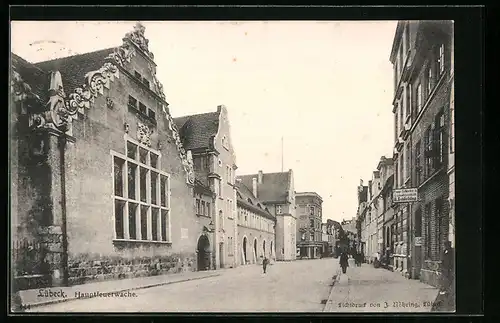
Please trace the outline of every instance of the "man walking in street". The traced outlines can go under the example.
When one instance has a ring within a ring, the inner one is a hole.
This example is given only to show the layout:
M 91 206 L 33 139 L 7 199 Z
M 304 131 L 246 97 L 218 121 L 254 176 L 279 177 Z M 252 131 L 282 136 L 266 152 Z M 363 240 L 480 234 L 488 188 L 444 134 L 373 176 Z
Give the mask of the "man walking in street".
M 444 245 L 444 249 L 441 256 L 441 279 L 440 294 L 447 294 L 450 290 L 451 285 L 453 281 L 453 273 L 454 263 L 453 250 L 451 246 L 451 241 L 446 241 Z
M 265 256 L 262 262 L 263 268 L 263 272 L 265 275 L 267 267 L 268 263 L 268 258 L 266 257 Z
M 346 252 L 342 252 L 340 256 L 340 258 L 339 263 L 342 269 L 342 273 L 345 274 L 348 266 L 348 257 Z

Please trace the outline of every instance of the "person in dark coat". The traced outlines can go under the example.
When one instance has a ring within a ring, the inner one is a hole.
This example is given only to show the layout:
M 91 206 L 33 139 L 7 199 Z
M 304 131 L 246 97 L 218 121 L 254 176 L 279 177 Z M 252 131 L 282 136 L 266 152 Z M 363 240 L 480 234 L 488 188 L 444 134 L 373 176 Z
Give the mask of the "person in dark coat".
M 346 252 L 342 252 L 340 256 L 340 260 L 339 263 L 342 269 L 342 273 L 345 274 L 348 266 L 348 256 Z
M 446 241 L 444 245 L 444 249 L 441 256 L 441 279 L 440 294 L 445 294 L 449 292 L 451 285 L 453 281 L 454 265 L 454 261 L 453 250 L 451 246 L 451 241 Z
M 267 267 L 269 261 L 267 257 L 264 257 L 262 264 L 263 266 L 263 272 L 265 275 Z

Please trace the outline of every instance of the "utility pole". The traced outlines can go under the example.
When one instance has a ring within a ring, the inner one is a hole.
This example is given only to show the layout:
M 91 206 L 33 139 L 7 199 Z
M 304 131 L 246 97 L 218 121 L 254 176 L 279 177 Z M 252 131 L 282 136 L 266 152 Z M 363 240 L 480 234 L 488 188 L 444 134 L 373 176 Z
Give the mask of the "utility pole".
M 282 135 L 281 142 L 281 149 L 282 147 L 281 152 L 282 152 L 281 157 L 281 172 L 285 171 L 284 170 L 284 138 Z

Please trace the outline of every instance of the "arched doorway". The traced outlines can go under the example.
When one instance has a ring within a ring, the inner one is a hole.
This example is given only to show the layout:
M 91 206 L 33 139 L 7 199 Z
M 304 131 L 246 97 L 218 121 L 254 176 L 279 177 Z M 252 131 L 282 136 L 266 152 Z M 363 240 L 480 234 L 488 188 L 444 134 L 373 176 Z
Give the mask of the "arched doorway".
M 242 245 L 243 251 L 243 265 L 247 264 L 248 260 L 247 253 L 247 238 L 245 237 L 244 236 Z
M 263 252 L 263 255 L 265 258 L 266 254 L 266 242 L 264 239 L 262 248 Z
M 270 248 L 269 253 L 271 259 L 273 256 L 273 242 L 272 240 L 270 244 Z
M 198 241 L 197 250 L 197 257 L 198 271 L 210 270 L 210 257 L 211 253 L 210 248 L 210 243 L 208 237 L 205 235 L 201 235 Z
M 258 260 L 257 247 L 257 239 L 254 239 L 254 257 L 256 264 Z

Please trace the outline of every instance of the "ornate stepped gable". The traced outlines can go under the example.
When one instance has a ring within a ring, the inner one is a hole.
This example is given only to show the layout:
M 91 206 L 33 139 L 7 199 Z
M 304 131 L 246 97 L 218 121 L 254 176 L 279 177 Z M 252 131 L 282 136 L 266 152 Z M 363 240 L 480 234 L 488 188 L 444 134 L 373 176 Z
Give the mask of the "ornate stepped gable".
M 47 104 L 47 111 L 42 115 L 33 115 L 30 119 L 30 125 L 35 128 L 48 127 L 57 129 L 71 135 L 71 124 L 73 119 L 77 119 L 79 114 L 83 115 L 87 109 L 93 106 L 96 97 L 103 94 L 103 88 L 109 89 L 110 84 L 115 78 L 119 78 L 119 70 L 117 66 L 123 67 L 125 62 L 129 62 L 136 54 L 136 46 L 152 60 L 154 56 L 148 49 L 149 40 L 144 37 L 145 27 L 137 22 L 132 32 L 127 33 L 123 39 L 123 44 L 107 57 L 102 67 L 98 70 L 90 72 L 85 75 L 85 83 L 67 96 L 64 93 L 60 72 L 53 72 L 51 77 L 50 98 Z M 169 111 L 163 103 L 162 110 L 168 121 L 168 126 L 176 145 L 185 171 L 187 175 L 187 183 L 194 184 L 195 177 L 191 152 L 184 149 L 180 137 L 179 132 Z M 23 81 L 18 73 L 12 67 L 11 92 L 15 101 L 23 100 L 30 96 L 36 96 L 31 90 L 30 86 Z M 156 69 L 153 63 L 149 61 L 149 69 L 153 77 L 154 92 L 165 102 L 165 96 L 162 85 L 156 76 Z

